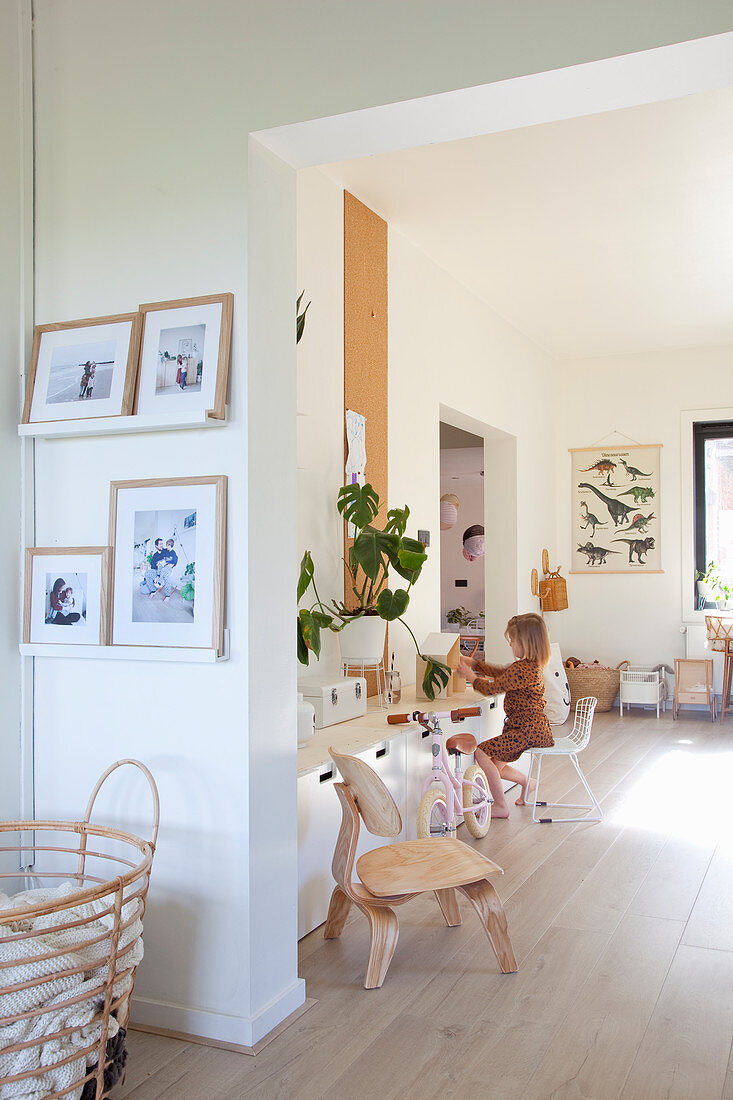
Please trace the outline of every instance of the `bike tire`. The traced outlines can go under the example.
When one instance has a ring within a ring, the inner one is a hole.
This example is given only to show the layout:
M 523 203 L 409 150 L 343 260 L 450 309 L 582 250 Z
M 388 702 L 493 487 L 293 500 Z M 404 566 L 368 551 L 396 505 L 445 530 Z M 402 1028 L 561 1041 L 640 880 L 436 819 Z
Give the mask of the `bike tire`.
M 427 791 L 420 801 L 417 813 L 417 839 L 423 839 L 444 835 L 443 824 L 446 823 L 452 827 L 452 822 L 448 822 L 448 812 L 446 795 L 442 788 L 437 786 Z
M 466 827 L 471 836 L 478 839 L 484 837 L 488 832 L 491 822 L 491 808 L 489 788 L 486 776 L 480 766 L 474 764 L 467 768 L 463 777 L 465 781 L 472 782 L 483 789 L 487 800 L 476 810 L 471 810 L 476 796 L 473 788 L 464 785 L 462 789 L 463 814 Z

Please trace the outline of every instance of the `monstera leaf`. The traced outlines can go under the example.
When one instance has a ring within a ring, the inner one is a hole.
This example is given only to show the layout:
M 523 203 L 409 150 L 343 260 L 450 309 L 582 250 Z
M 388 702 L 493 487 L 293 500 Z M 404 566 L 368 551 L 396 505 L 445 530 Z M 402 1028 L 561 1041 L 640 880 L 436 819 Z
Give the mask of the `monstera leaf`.
M 321 645 L 320 630 L 320 626 L 315 617 L 311 612 L 306 609 L 301 609 L 298 616 L 298 620 L 300 625 L 300 634 L 307 649 L 313 652 L 317 659 L 320 655 Z
M 410 508 L 406 506 L 401 509 L 392 509 L 388 511 L 387 518 L 387 523 L 385 526 L 385 531 L 394 531 L 401 537 L 403 536 L 407 527 L 407 523 L 410 513 Z
M 379 507 L 379 496 L 372 486 L 368 483 L 363 486 L 355 484 L 342 487 L 339 492 L 337 502 L 337 508 L 345 520 L 358 528 L 365 528 L 377 514 Z
M 306 551 L 301 561 L 300 568 L 300 573 L 297 586 L 297 601 L 299 602 L 313 579 L 314 575 L 314 564 L 310 552 Z
M 380 594 L 377 600 L 377 610 L 381 618 L 387 621 L 393 621 L 401 617 L 406 610 L 409 604 L 409 593 L 403 589 L 398 589 L 393 592 L 388 589 L 384 589 Z
M 360 566 L 367 577 L 372 581 L 376 581 L 382 568 L 386 568 L 386 560 L 390 560 L 399 551 L 400 539 L 396 534 L 380 531 L 370 526 L 366 526 L 358 535 L 351 550 L 350 558 Z
M 422 686 L 426 697 L 431 700 L 435 700 L 436 688 L 438 693 L 448 684 L 452 674 L 450 669 L 441 662 L 433 659 L 423 657 L 426 663 Z
M 309 650 L 303 634 L 303 624 L 299 615 L 297 618 L 297 658 L 300 663 L 307 666 L 309 663 Z
M 391 567 L 402 577 L 411 584 L 415 583 L 420 574 L 422 566 L 427 559 L 424 544 L 416 540 L 405 538 L 401 538 L 395 552 L 389 554 Z

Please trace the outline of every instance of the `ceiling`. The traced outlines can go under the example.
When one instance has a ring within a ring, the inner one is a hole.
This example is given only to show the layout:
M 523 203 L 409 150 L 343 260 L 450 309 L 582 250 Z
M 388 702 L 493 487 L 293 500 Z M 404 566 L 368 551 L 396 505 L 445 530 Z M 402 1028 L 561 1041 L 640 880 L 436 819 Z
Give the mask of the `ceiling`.
M 663 102 L 330 165 L 323 170 L 381 216 L 500 315 L 556 359 L 567 360 L 638 353 L 652 350 L 733 343 L 733 88 Z

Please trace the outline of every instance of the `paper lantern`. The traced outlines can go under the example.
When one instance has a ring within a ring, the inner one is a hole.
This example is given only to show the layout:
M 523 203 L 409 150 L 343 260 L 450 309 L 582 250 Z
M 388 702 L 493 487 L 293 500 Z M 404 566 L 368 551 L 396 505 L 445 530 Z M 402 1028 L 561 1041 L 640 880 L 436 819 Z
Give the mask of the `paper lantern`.
M 463 538 L 463 556 L 468 561 L 474 561 L 483 556 L 485 551 L 485 538 L 484 527 L 476 523 L 464 531 Z
M 458 510 L 460 506 L 459 498 L 455 494 L 447 493 L 442 496 L 440 500 L 440 530 L 449 530 L 456 524 L 458 516 Z

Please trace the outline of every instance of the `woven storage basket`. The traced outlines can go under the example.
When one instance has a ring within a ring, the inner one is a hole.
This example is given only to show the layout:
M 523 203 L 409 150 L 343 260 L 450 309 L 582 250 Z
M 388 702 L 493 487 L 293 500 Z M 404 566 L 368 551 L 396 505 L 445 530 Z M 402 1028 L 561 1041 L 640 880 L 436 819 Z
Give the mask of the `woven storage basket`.
M 105 1100 L 116 1082 L 119 1066 L 113 1064 L 128 1024 L 136 967 L 142 953 L 142 921 L 159 821 L 158 793 L 151 773 L 136 760 L 120 760 L 107 769 L 94 786 L 83 821 L 13 821 L 0 823 L 0 852 L 17 854 L 17 866 L 32 866 L 30 890 L 0 907 L 0 1096 L 31 1093 L 51 1100 L 83 1096 L 85 1100 Z M 153 800 L 153 828 L 150 842 L 120 830 L 90 823 L 95 798 L 107 777 L 122 764 L 136 765 L 148 780 Z M 23 875 L 17 871 L 0 873 L 0 890 Z M 44 881 L 40 890 L 34 880 Z
M 575 704 L 579 699 L 590 696 L 594 696 L 598 699 L 596 711 L 610 711 L 619 692 L 620 676 L 620 669 L 628 667 L 629 661 L 623 661 L 615 669 L 601 668 L 565 668 L 571 695 L 571 705 Z
M 539 594 L 543 612 L 550 611 L 560 611 L 568 608 L 567 585 L 559 570 L 548 573 L 547 577 L 539 582 Z

